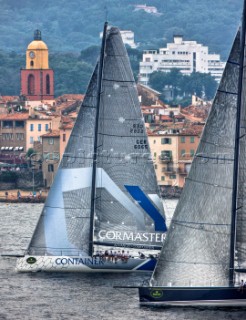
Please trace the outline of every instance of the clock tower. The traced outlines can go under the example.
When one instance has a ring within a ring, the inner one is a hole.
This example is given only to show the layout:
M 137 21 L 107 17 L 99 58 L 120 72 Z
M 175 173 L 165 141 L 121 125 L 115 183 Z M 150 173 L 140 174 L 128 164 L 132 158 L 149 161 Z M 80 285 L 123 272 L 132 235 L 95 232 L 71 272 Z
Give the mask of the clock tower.
M 50 102 L 50 100 L 54 100 L 54 73 L 52 69 L 49 69 L 48 51 L 48 47 L 42 40 L 41 35 L 41 31 L 37 30 L 34 33 L 34 39 L 28 46 L 26 52 L 26 68 L 21 70 L 21 95 L 25 97 L 26 100 L 35 101 Z

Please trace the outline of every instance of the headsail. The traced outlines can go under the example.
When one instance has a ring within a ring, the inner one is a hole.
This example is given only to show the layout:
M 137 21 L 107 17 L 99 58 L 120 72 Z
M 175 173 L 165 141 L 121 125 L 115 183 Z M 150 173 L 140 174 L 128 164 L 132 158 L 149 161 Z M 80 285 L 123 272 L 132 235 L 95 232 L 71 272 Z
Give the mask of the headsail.
M 97 81 L 97 77 L 98 67 L 96 66 L 90 82 L 83 102 L 64 154 L 48 196 L 28 250 L 30 254 L 42 255 L 47 254 L 59 255 L 88 254 L 89 250 L 90 209 L 92 171 L 95 117 L 96 111 Z
M 235 136 L 239 69 L 240 43 L 240 36 L 239 31 L 236 37 L 205 127 L 184 188 L 179 202 L 174 214 L 163 249 L 152 279 L 152 284 L 163 286 L 169 285 L 178 286 L 197 286 L 228 285 L 230 253 L 231 214 Z

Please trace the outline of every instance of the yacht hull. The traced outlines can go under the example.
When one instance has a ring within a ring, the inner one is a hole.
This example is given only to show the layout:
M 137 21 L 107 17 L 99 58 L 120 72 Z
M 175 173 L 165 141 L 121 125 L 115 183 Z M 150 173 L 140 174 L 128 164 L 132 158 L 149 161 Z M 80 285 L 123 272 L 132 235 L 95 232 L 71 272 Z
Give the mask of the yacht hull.
M 139 297 L 141 305 L 150 306 L 246 306 L 246 288 L 234 287 L 195 287 L 191 288 L 187 287 L 139 287 Z
M 37 272 L 41 271 L 52 272 L 115 272 L 152 272 L 156 264 L 156 259 L 138 259 L 130 258 L 126 261 L 123 261 L 120 259 L 112 261 L 104 258 L 95 257 L 73 256 L 25 256 L 17 259 L 16 271 L 21 272 Z

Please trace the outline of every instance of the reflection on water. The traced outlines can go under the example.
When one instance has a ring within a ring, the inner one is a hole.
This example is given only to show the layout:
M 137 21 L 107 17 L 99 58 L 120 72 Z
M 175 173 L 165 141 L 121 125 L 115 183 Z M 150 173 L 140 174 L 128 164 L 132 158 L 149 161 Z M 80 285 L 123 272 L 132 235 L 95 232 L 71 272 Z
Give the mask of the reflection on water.
M 50 319 L 54 320 L 87 319 L 123 320 L 130 319 L 164 319 L 173 320 L 180 319 L 195 320 L 199 319 L 208 320 L 245 319 L 246 310 L 234 308 L 227 309 L 219 308 L 177 308 L 151 309 L 139 307 L 137 289 L 114 289 L 113 286 L 120 285 L 139 285 L 150 278 L 150 274 L 98 274 L 66 273 L 30 273 L 24 274 L 15 272 L 15 258 L 0 258 L 0 320 L 6 320 L 35 320 Z M 0 204 L 0 253 L 23 253 L 29 242 L 42 208 L 42 204 Z M 164 203 L 169 221 L 178 200 L 169 200 Z

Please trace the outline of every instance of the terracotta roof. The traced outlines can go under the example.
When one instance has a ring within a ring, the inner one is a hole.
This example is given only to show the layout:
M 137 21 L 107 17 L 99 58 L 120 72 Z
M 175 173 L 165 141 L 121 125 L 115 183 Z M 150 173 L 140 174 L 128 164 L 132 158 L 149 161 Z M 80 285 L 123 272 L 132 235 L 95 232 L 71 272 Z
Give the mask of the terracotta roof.
M 27 120 L 29 118 L 29 114 L 27 113 L 13 113 L 9 114 L 0 114 L 0 120 L 7 120 L 5 121 L 12 120 Z
M 52 131 L 47 133 L 41 136 L 42 137 L 59 137 L 60 135 L 60 131 L 58 130 L 54 130 Z
M 2 102 L 7 103 L 5 102 L 19 101 L 19 96 L 0 96 L 0 102 Z
M 166 120 L 171 122 L 172 121 L 174 120 L 170 117 L 166 115 L 160 115 L 160 119 L 162 120 Z
M 72 129 L 74 127 L 74 123 L 73 122 L 66 124 L 62 125 L 61 129 Z

